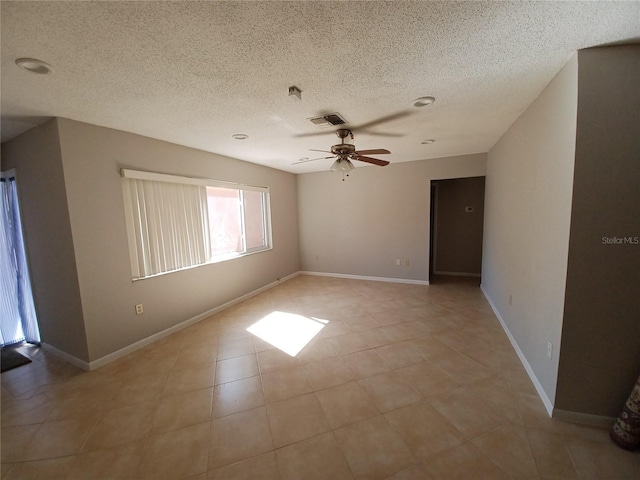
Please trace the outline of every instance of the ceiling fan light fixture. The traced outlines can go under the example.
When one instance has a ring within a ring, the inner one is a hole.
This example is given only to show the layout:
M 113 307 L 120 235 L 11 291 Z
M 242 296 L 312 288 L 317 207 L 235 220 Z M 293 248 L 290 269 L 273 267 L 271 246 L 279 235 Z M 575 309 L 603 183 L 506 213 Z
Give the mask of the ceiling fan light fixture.
M 329 171 L 336 172 L 348 173 L 355 169 L 355 168 L 351 161 L 347 159 L 337 159 L 333 164 Z
M 423 96 L 425 97 L 420 97 L 414 100 L 413 105 L 413 106 L 418 108 L 423 107 L 430 105 L 435 102 L 435 97 L 431 96 Z
M 53 70 L 51 66 L 47 63 L 43 61 L 37 59 L 29 58 L 20 58 L 15 61 L 16 65 L 22 69 L 34 74 L 45 75 L 51 73 Z

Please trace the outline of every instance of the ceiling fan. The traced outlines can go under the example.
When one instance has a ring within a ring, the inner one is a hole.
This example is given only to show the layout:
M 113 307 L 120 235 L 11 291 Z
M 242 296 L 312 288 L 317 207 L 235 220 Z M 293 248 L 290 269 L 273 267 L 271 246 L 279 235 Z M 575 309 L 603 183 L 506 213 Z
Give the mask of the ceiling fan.
M 293 163 L 294 165 L 324 159 L 337 158 L 329 170 L 343 172 L 343 182 L 345 175 L 349 177 L 349 172 L 355 168 L 350 160 L 356 160 L 380 166 L 386 166 L 390 162 L 367 156 L 373 154 L 377 155 L 384 154 L 390 154 L 390 150 L 382 149 L 357 150 L 354 144 L 345 143 L 345 138 L 350 137 L 353 141 L 353 134 L 351 130 L 347 129 L 339 129 L 335 133 L 341 139 L 341 143 L 332 146 L 330 151 L 319 150 L 311 149 L 311 151 L 330 153 L 332 155 L 311 159 L 305 159 Z

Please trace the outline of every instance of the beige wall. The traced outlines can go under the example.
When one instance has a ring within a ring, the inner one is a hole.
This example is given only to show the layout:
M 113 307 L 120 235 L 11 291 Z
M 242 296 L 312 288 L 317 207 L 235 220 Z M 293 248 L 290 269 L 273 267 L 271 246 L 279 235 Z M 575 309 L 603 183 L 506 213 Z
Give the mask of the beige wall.
M 480 276 L 482 263 L 483 220 L 484 216 L 484 177 L 474 177 L 436 181 L 436 197 L 433 259 L 434 265 L 432 270 L 436 273 L 451 273 L 468 274 Z M 465 207 L 471 207 L 473 211 L 467 212 Z
M 430 181 L 436 179 L 481 176 L 485 174 L 486 154 L 462 156 L 395 164 L 384 167 L 369 166 L 358 168 L 343 182 L 340 173 L 327 172 L 298 175 L 298 198 L 301 256 L 301 269 L 307 271 L 423 281 L 428 281 L 429 255 Z M 396 266 L 396 259 L 409 260 L 409 266 Z
M 566 296 L 556 407 L 568 411 L 613 417 L 618 415 L 640 371 L 640 243 L 604 244 L 601 237 L 640 237 L 640 97 L 638 81 L 640 77 L 640 45 L 590 49 L 579 52 L 577 139 Z
M 575 146 L 578 64 L 575 55 L 489 152 L 486 181 L 482 282 L 483 290 L 498 312 L 542 390 L 541 395 L 549 410 L 555 398 L 566 279 Z M 547 358 L 547 341 L 553 344 L 552 359 Z
M 84 361 L 89 360 L 76 266 L 62 166 L 57 124 L 54 120 L 31 130 L 9 142 L 2 145 L 2 170 L 16 168 L 21 213 L 32 286 L 42 341 Z
M 296 190 L 296 177 L 288 173 L 140 136 L 63 119 L 58 119 L 23 135 L 3 146 L 3 164 L 18 167 L 20 186 L 24 191 L 25 227 L 28 239 L 27 249 L 31 260 L 38 313 L 43 327 L 43 341 L 84 361 L 94 361 L 298 271 L 298 238 Z M 119 169 L 122 167 L 214 179 L 270 187 L 274 249 L 238 259 L 132 282 Z M 144 305 L 144 314 L 137 316 L 133 307 L 140 302 Z

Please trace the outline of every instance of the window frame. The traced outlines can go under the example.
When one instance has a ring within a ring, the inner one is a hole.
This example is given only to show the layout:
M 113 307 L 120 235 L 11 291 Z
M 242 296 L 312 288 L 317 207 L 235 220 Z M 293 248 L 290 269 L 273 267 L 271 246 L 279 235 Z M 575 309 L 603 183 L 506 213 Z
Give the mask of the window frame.
M 243 184 L 198 177 L 191 177 L 121 168 L 120 172 L 122 178 L 193 185 L 239 190 L 241 199 L 239 204 L 242 235 L 243 252 L 235 252 L 228 254 L 213 256 L 210 251 L 206 262 L 175 269 L 142 276 L 138 265 L 136 237 L 136 223 L 133 211 L 130 207 L 131 203 L 130 192 L 123 188 L 125 216 L 132 276 L 133 282 L 193 268 L 218 263 L 272 250 L 273 246 L 270 192 L 269 187 Z M 244 191 L 262 192 L 262 212 L 263 234 L 266 245 L 247 249 L 244 200 Z

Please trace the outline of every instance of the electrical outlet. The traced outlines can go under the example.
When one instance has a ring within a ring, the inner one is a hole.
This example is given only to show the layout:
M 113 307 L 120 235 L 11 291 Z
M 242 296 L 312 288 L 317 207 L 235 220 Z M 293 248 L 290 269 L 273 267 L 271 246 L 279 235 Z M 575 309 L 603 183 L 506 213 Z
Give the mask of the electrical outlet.
M 553 346 L 552 344 L 549 340 L 547 343 L 547 356 L 550 360 L 552 357 Z
M 143 308 L 143 304 L 137 304 L 136 306 L 135 304 L 135 309 L 136 315 L 139 315 L 143 313 L 144 312 Z
M 396 259 L 396 266 L 400 266 L 402 265 L 402 261 L 400 259 Z

